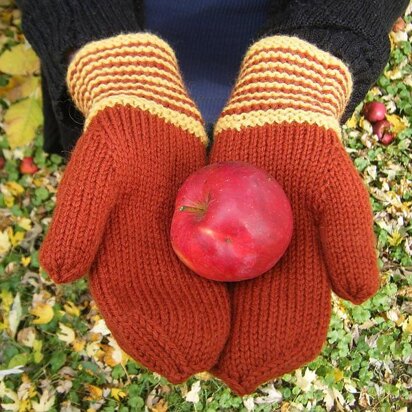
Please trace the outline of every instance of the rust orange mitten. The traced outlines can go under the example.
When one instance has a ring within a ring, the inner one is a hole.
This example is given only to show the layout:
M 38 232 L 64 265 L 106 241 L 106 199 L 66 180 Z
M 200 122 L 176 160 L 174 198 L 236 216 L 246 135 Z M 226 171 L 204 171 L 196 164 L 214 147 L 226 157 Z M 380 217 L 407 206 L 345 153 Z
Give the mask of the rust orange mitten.
M 250 47 L 244 59 L 236 85 L 215 129 L 215 140 L 210 162 L 237 160 L 249 162 L 268 171 L 281 183 L 291 202 L 294 218 L 294 229 L 292 241 L 287 251 L 275 268 L 258 278 L 236 284 L 231 292 L 232 304 L 232 327 L 230 337 L 218 363 L 211 372 L 222 379 L 236 392 L 242 395 L 254 391 L 258 385 L 295 369 L 314 359 L 319 353 L 325 340 L 331 314 L 331 289 L 341 297 L 358 304 L 369 298 L 378 290 L 379 278 L 373 229 L 373 218 L 367 190 L 340 141 L 340 119 L 351 93 L 352 83 L 350 71 L 341 60 L 296 37 L 274 36 L 260 40 Z
M 119 36 L 90 43 L 77 52 L 69 67 L 67 78 L 70 93 L 75 103 L 85 116 L 85 131 L 75 146 L 58 191 L 56 207 L 51 225 L 40 251 L 40 262 L 55 282 L 62 283 L 76 280 L 88 272 L 90 290 L 108 326 L 121 347 L 131 356 L 147 367 L 163 375 L 174 383 L 182 382 L 194 373 L 210 368 L 215 362 L 227 338 L 229 329 L 229 302 L 225 285 L 211 282 L 194 275 L 176 257 L 170 245 L 169 231 L 177 190 L 187 177 L 206 163 L 205 147 L 207 139 L 199 112 L 185 90 L 174 53 L 167 43 L 154 35 L 141 33 Z

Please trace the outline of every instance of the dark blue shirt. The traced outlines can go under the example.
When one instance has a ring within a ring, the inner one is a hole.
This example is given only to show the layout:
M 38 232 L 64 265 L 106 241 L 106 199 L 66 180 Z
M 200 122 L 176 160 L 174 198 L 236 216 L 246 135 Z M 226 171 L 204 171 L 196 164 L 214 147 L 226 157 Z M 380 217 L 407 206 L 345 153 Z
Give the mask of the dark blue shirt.
M 215 122 L 230 94 L 244 54 L 265 22 L 268 10 L 268 0 L 145 0 L 145 30 L 159 35 L 174 48 L 187 87 L 191 96 L 198 106 L 206 123 L 210 124 Z

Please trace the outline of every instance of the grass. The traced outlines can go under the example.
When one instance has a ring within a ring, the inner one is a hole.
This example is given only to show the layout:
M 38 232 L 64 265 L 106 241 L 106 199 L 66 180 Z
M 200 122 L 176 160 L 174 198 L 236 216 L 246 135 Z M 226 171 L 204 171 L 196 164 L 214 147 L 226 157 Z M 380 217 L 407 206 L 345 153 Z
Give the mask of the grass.
M 174 386 L 161 377 L 143 368 L 124 354 L 112 338 L 87 290 L 87 282 L 83 280 L 63 287 L 55 285 L 39 267 L 38 250 L 51 219 L 57 187 L 64 170 L 63 158 L 43 153 L 40 121 L 35 102 L 39 102 L 38 61 L 29 59 L 30 49 L 25 48 L 26 73 L 13 73 L 15 64 L 0 74 L 0 152 L 6 161 L 0 177 L 0 409 L 16 411 L 192 411 L 310 411 L 336 410 L 407 411 L 407 405 L 411 404 L 412 370 L 412 226 L 411 222 L 412 188 L 411 148 L 412 134 L 412 18 L 410 14 L 404 17 L 405 24 L 391 34 L 392 48 L 390 60 L 384 72 L 364 100 L 380 100 L 386 104 L 397 137 L 391 145 L 383 146 L 372 133 L 371 126 L 361 115 L 361 104 L 344 127 L 344 144 L 368 187 L 375 217 L 375 230 L 378 241 L 379 259 L 382 275 L 380 292 L 360 307 L 333 297 L 333 314 L 326 345 L 317 359 L 301 369 L 260 387 L 253 395 L 242 398 L 236 396 L 221 382 L 205 372 L 197 375 L 183 384 Z M 0 2 L 0 41 L 1 53 L 12 50 L 24 42 L 20 27 L 20 17 L 14 6 L 6 0 Z M 20 174 L 19 167 L 23 156 L 33 156 L 39 170 L 35 175 Z M 21 137 L 10 129 L 10 117 L 13 110 L 28 142 L 17 146 L 14 139 Z M 14 50 L 11 60 L 20 58 Z

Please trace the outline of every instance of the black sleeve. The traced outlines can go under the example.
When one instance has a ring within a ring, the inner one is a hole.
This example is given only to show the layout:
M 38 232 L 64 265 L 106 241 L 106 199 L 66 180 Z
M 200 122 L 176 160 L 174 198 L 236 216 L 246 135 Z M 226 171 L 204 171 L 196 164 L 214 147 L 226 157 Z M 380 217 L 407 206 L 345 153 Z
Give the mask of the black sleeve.
M 343 121 L 349 117 L 356 106 L 364 97 L 371 86 L 375 82 L 387 63 L 390 51 L 389 33 L 395 21 L 405 10 L 410 0 L 347 0 L 343 1 L 329 0 L 271 0 L 271 6 L 270 17 L 261 34 L 263 36 L 282 34 L 294 36 L 304 39 L 324 50 L 328 51 L 345 62 L 348 66 L 353 76 L 354 86 L 350 102 L 343 117 Z
M 47 87 L 57 121 L 69 129 L 78 130 L 82 119 L 74 108 L 68 95 L 65 81 L 68 64 L 67 54 L 91 41 L 112 36 L 121 33 L 135 32 L 140 30 L 135 14 L 138 2 L 130 0 L 16 0 L 17 4 L 22 13 L 22 29 L 27 39 L 41 60 L 43 76 L 47 79 Z

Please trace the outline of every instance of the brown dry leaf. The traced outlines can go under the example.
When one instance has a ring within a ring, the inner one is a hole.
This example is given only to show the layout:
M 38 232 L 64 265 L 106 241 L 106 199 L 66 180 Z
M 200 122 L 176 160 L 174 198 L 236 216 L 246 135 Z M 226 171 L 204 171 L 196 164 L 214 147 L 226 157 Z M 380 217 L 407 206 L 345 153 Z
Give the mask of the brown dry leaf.
M 26 76 L 31 75 L 38 72 L 40 67 L 40 62 L 38 58 L 33 49 L 24 44 L 19 44 L 9 50 L 6 50 L 0 57 L 0 71 L 11 75 Z
M 18 79 L 18 84 L 5 95 L 10 102 L 14 102 L 21 99 L 32 96 L 35 98 L 40 98 L 40 78 L 36 76 L 24 77 L 19 77 L 21 76 L 12 79 Z
M 85 384 L 85 387 L 89 394 L 90 395 L 86 397 L 85 400 L 99 400 L 101 399 L 103 394 L 103 390 L 100 388 L 96 386 L 89 384 Z
M 34 327 L 27 327 L 25 328 L 20 330 L 17 335 L 17 341 L 21 344 L 28 347 L 33 347 L 34 342 L 36 338 L 36 331 Z
M 4 126 L 10 147 L 14 149 L 19 146 L 27 144 L 33 140 L 37 129 L 43 122 L 43 118 L 41 106 L 38 100 L 34 98 L 27 98 L 11 105 L 4 117 Z
M 167 412 L 168 410 L 168 402 L 163 399 L 161 399 L 158 403 L 151 408 L 150 409 L 151 412 Z

